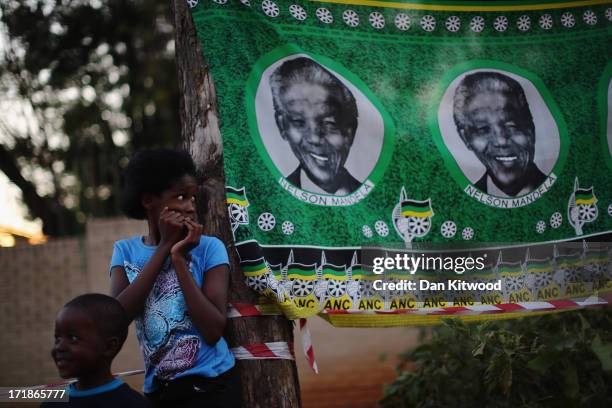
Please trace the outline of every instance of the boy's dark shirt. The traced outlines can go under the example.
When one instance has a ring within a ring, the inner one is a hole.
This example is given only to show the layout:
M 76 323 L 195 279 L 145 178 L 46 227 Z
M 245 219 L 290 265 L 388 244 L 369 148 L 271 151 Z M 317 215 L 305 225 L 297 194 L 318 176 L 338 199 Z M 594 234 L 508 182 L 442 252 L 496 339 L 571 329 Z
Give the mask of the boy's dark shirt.
M 43 402 L 40 407 L 43 408 L 151 408 L 152 406 L 148 399 L 134 390 L 127 384 L 123 384 L 111 390 L 93 395 L 78 397 L 69 396 L 69 402 Z

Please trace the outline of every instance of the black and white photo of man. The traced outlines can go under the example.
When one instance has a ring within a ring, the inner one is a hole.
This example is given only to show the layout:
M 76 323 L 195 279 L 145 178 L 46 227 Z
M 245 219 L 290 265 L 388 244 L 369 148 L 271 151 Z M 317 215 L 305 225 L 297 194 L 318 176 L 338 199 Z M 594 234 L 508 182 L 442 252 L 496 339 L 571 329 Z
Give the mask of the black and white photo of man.
M 341 196 L 350 194 L 358 189 L 362 183 L 358 180 L 344 167 L 354 141 L 358 122 L 358 110 L 354 95 L 340 80 L 321 65 L 309 58 L 299 57 L 285 61 L 271 73 L 269 80 L 273 103 L 275 121 L 281 136 L 289 145 L 299 164 L 286 178 L 294 186 L 313 193 Z
M 479 71 L 465 76 L 456 88 L 453 99 L 453 118 L 460 138 L 486 168 L 485 172 L 474 184 L 478 189 L 488 194 L 501 197 L 515 197 L 529 193 L 545 181 L 547 177 L 534 162 L 536 135 L 533 117 L 523 89 L 516 80 L 499 72 L 489 71 Z
M 607 128 L 606 126 L 607 132 L 607 137 L 608 153 L 612 159 L 612 79 L 608 82 L 607 99 Z

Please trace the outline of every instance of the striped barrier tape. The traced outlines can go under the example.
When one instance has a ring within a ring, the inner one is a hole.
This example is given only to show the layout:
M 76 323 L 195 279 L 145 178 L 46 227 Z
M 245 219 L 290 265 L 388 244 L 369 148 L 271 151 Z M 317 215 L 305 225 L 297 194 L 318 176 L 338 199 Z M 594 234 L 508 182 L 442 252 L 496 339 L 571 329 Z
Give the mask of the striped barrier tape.
M 282 342 L 271 342 L 234 347 L 230 349 L 236 359 L 241 360 L 245 359 L 250 360 L 273 359 L 282 359 L 295 360 L 293 349 L 293 343 L 289 343 L 280 341 Z
M 314 351 L 311 340 L 311 337 L 306 318 L 300 318 L 299 321 L 300 330 L 302 342 L 303 350 L 310 367 L 317 374 L 319 373 L 317 364 L 315 360 Z
M 567 300 L 559 300 L 539 301 L 515 303 L 478 305 L 470 306 L 460 306 L 405 309 L 387 310 L 358 310 L 354 309 L 340 310 L 325 309 L 322 313 L 331 315 L 348 314 L 360 314 L 389 315 L 407 314 L 430 315 L 471 315 L 522 312 L 539 311 L 558 309 L 579 308 L 608 305 L 611 301 L 593 296 L 592 297 Z
M 229 318 L 246 317 L 268 315 L 280 315 L 283 313 L 273 304 L 259 304 L 255 305 L 251 304 L 246 304 L 234 303 L 229 305 L 227 317 Z M 304 354 L 309 365 L 313 371 L 317 374 L 319 373 L 314 354 L 314 350 L 312 344 L 311 335 L 307 323 L 307 319 L 301 318 L 299 321 L 299 325 Z
M 282 315 L 282 313 L 275 304 L 252 304 L 234 303 L 230 303 L 228 309 L 227 316 L 228 318 L 247 317 L 255 316 L 274 315 Z

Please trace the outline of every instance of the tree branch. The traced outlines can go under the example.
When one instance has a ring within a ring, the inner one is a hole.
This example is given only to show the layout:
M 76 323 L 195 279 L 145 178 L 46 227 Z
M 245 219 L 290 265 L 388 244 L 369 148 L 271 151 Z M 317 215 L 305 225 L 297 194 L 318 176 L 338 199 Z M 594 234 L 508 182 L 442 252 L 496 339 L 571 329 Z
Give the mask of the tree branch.
M 23 177 L 15 157 L 4 145 L 0 144 L 0 170 L 6 175 L 8 179 L 18 187 L 22 192 L 24 202 L 29 209 L 32 216 L 40 218 L 44 224 L 43 232 L 47 235 L 53 236 L 64 235 L 68 232 L 69 223 L 74 222 L 74 216 L 67 210 L 54 200 L 49 198 L 40 196 L 37 192 L 33 183 Z

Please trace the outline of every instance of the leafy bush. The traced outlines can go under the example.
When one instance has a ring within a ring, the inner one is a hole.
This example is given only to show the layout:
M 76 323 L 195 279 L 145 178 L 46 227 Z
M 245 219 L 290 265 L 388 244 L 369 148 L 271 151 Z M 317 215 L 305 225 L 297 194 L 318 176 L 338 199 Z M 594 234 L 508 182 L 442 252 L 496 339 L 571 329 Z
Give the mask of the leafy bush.
M 469 325 L 457 319 L 444 320 L 442 325 L 433 329 L 428 341 L 415 349 L 403 354 L 397 379 L 385 388 L 385 395 L 381 403 L 384 408 L 431 407 L 612 407 L 612 308 L 594 310 L 582 310 L 503 321 L 493 321 Z

